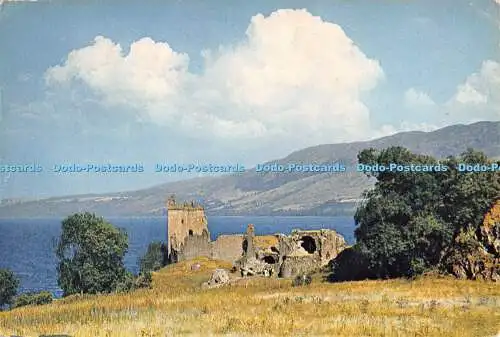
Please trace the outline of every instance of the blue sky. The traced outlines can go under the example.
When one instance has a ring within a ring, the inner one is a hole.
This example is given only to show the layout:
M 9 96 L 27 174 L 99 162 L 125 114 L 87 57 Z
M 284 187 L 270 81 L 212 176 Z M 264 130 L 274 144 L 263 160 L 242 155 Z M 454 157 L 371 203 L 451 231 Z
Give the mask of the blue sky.
M 59 175 L 49 172 L 53 163 L 141 163 L 152 166 L 157 162 L 243 163 L 248 166 L 287 155 L 291 151 L 319 144 L 369 139 L 407 130 L 432 130 L 446 125 L 500 119 L 499 6 L 494 0 L 474 1 L 201 1 L 40 1 L 3 1 L 0 11 L 0 85 L 2 94 L 0 128 L 0 161 L 5 164 L 41 163 L 49 168 L 41 174 L 13 174 L 0 176 L 0 197 L 39 197 L 68 194 L 130 190 L 186 177 L 148 173 L 137 175 Z

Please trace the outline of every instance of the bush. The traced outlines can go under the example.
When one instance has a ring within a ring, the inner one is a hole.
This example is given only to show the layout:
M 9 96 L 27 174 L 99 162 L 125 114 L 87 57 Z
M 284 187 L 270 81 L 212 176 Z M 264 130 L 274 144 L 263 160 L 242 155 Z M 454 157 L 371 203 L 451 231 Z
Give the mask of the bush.
M 140 272 L 143 273 L 149 272 L 156 271 L 165 266 L 167 261 L 167 250 L 165 244 L 160 242 L 156 241 L 151 243 L 150 243 L 144 256 L 140 258 L 139 262 Z
M 43 292 L 36 293 L 34 292 L 24 293 L 16 297 L 14 301 L 13 307 L 19 307 L 29 305 L 41 305 L 48 304 L 52 302 L 53 298 L 51 293 L 46 291 L 41 291 Z
M 134 284 L 135 280 L 133 274 L 129 272 L 126 272 L 126 273 L 122 280 L 119 281 L 114 288 L 115 293 L 116 292 L 128 292 L 134 290 Z
M 151 288 L 152 284 L 152 276 L 151 272 L 144 272 L 146 273 L 142 273 L 137 276 L 134 282 L 134 286 L 136 289 L 141 288 Z
M 304 286 L 308 285 L 312 282 L 312 278 L 310 275 L 304 274 L 300 274 L 302 275 L 297 275 L 292 282 L 292 286 L 296 287 L 297 286 Z
M 19 284 L 19 280 L 12 271 L 5 269 L 0 269 L 0 309 L 7 305 L 11 305 L 14 297 L 17 292 Z
M 329 281 L 335 282 L 348 281 L 361 280 L 375 278 L 374 275 L 370 274 L 369 272 L 367 259 L 363 256 L 356 245 L 345 249 L 333 260 L 330 263 L 332 273 L 328 277 Z
M 152 284 L 152 276 L 151 272 L 147 272 L 141 273 L 135 277 L 132 273 L 127 272 L 126 277 L 122 281 L 118 283 L 115 289 L 115 292 L 129 292 L 141 288 L 151 288 Z

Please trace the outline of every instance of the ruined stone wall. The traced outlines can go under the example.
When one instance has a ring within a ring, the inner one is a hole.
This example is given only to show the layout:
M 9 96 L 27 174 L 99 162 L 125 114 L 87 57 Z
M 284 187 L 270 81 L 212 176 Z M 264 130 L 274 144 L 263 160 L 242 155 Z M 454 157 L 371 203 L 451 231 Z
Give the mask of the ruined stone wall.
M 285 256 L 284 260 L 281 265 L 280 268 L 279 276 L 285 278 L 292 277 L 301 274 L 306 274 L 313 271 L 317 270 L 319 265 L 319 257 L 312 254 L 311 255 L 297 256 Z
M 216 259 L 227 261 L 232 263 L 243 256 L 243 247 L 244 235 L 221 235 L 215 241 L 211 242 L 211 258 Z
M 327 264 L 341 252 L 347 246 L 343 237 L 332 230 L 311 230 L 307 231 L 295 230 L 288 236 L 282 234 L 259 236 L 255 236 L 255 230 L 253 225 L 249 224 L 245 234 L 233 235 L 221 235 L 214 241 L 210 241 L 210 236 L 207 220 L 202 207 L 191 203 L 178 204 L 171 198 L 168 202 L 168 244 L 169 260 L 173 263 L 202 256 L 230 262 L 242 270 L 253 275 L 271 271 L 271 275 L 278 275 L 282 277 L 292 277 L 299 274 L 309 273 Z
M 331 260 L 337 257 L 340 252 L 344 250 L 347 246 L 345 239 L 334 231 L 330 230 L 321 230 L 320 236 L 318 240 L 320 244 L 319 250 L 320 260 L 321 265 L 324 266 L 328 264 Z
M 281 243 L 287 252 L 282 252 L 286 255 L 292 254 L 294 252 L 308 253 L 319 258 L 319 264 L 322 266 L 327 265 L 331 259 L 335 258 L 347 245 L 343 237 L 333 230 L 325 229 L 320 230 L 310 230 L 304 231 L 296 230 L 288 237 L 283 237 Z
M 204 231 L 201 235 L 190 235 L 186 237 L 183 243 L 180 247 L 177 253 L 177 261 L 187 260 L 202 256 L 207 257 L 211 257 L 211 245 L 208 231 Z

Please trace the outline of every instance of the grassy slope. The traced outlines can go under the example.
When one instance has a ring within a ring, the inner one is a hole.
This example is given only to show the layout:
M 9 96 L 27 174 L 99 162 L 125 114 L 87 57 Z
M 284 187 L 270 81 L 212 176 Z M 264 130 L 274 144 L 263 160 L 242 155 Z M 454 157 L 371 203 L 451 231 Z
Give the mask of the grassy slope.
M 154 274 L 154 289 L 142 290 L 129 294 L 120 294 L 63 299 L 46 306 L 21 308 L 0 313 L 0 335 L 38 336 L 42 334 L 66 333 L 75 336 L 175 336 L 185 334 L 199 336 L 223 335 L 242 336 L 284 335 L 291 336 L 457 336 L 493 336 L 500 332 L 500 288 L 498 284 L 475 281 L 461 281 L 445 278 L 422 278 L 414 281 L 400 280 L 350 282 L 334 284 L 323 283 L 318 276 L 309 287 L 291 287 L 291 280 L 261 279 L 247 280 L 219 289 L 202 290 L 199 285 L 208 278 L 212 270 L 218 267 L 230 267 L 225 263 L 199 258 L 202 268 L 198 271 L 190 271 L 191 262 L 178 263 Z

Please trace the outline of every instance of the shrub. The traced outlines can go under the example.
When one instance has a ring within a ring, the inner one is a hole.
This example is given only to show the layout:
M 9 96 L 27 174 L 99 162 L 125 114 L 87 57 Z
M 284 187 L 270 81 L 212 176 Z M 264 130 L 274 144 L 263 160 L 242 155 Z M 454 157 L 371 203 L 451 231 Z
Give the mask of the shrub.
M 114 288 L 115 293 L 116 292 L 128 292 L 134 290 L 134 284 L 135 280 L 133 274 L 129 272 L 126 272 L 126 273 L 122 280 L 119 281 Z
M 51 303 L 53 299 L 53 297 L 51 293 L 46 291 L 41 291 L 43 292 L 36 293 L 34 292 L 24 293 L 16 297 L 14 301 L 13 307 L 19 307 L 29 305 L 42 305 Z
M 156 241 L 150 243 L 145 254 L 140 258 L 139 262 L 140 272 L 142 273 L 156 271 L 165 266 L 167 261 L 167 250 L 165 244 L 160 242 Z
M 151 272 L 147 272 L 141 273 L 135 277 L 131 272 L 127 272 L 126 277 L 122 281 L 118 283 L 115 289 L 115 292 L 129 292 L 141 288 L 151 288 L 152 282 L 152 276 Z
M 360 280 L 374 278 L 374 275 L 369 273 L 368 265 L 368 261 L 358 249 L 357 245 L 354 245 L 343 250 L 335 259 L 330 262 L 332 273 L 328 277 L 329 280 L 335 282 Z
M 145 272 L 140 274 L 136 277 L 136 278 L 134 282 L 134 286 L 136 289 L 139 288 L 151 288 L 152 284 L 152 276 L 151 272 Z
M 310 275 L 304 274 L 300 274 L 302 275 L 297 275 L 292 282 L 292 286 L 296 287 L 297 286 L 304 286 L 308 285 L 312 282 L 312 278 Z

